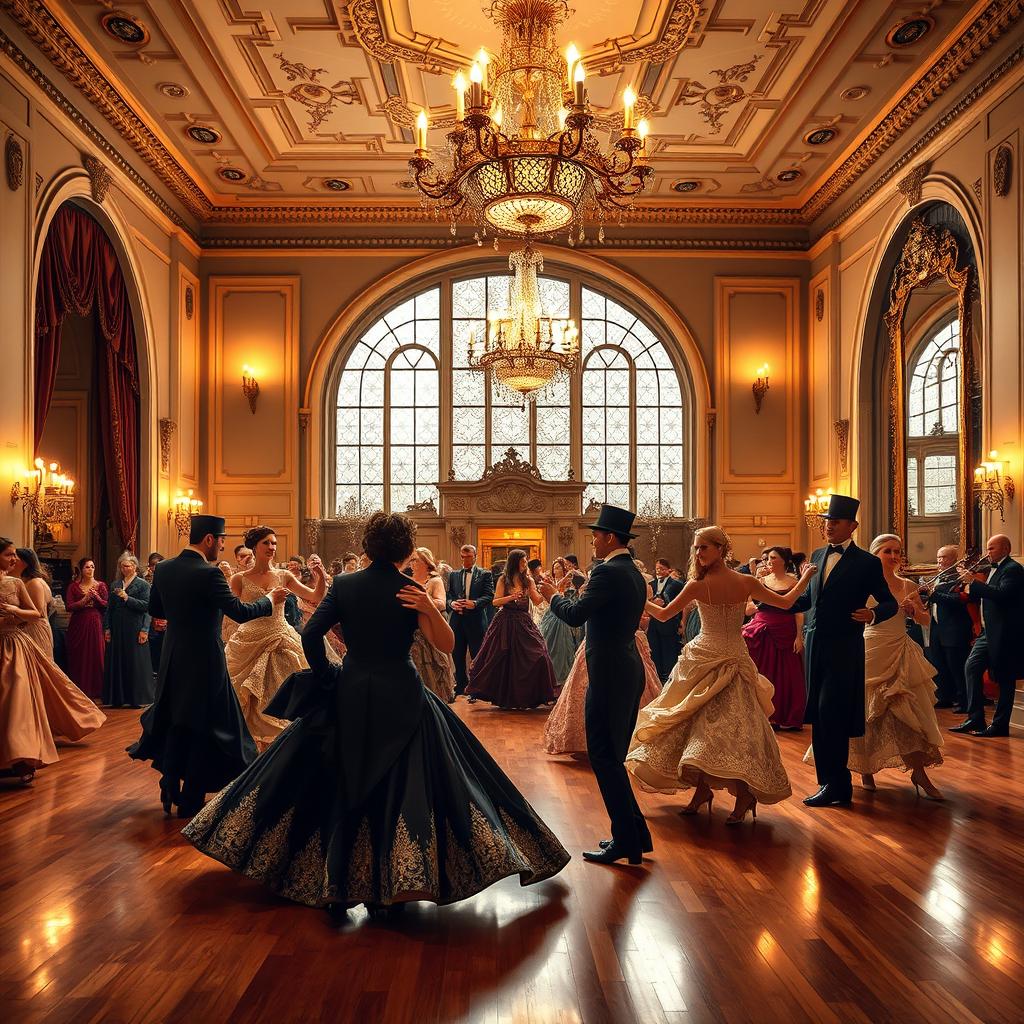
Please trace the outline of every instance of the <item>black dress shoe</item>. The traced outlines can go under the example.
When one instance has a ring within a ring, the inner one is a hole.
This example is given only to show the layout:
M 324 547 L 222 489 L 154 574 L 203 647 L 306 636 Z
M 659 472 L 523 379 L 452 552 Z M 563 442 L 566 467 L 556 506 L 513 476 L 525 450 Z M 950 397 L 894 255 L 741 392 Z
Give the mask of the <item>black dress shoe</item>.
M 649 837 L 646 841 L 642 841 L 641 846 L 641 852 L 646 854 L 647 853 L 653 853 L 653 843 Z M 602 850 L 606 850 L 613 844 L 614 840 L 610 839 L 603 839 L 598 843 Z
M 172 811 L 172 805 L 176 803 L 180 800 L 180 785 L 176 783 L 172 784 L 167 783 L 161 780 L 160 785 L 161 805 L 166 815 L 170 815 Z
M 852 790 L 840 790 L 833 786 L 826 783 L 816 793 L 803 799 L 803 803 L 807 806 L 813 807 L 842 806 L 849 805 L 852 801 Z
M 642 863 L 642 855 L 640 851 L 627 851 L 619 847 L 612 841 L 609 846 L 596 851 L 584 851 L 582 855 L 585 860 L 596 863 L 611 864 L 623 859 L 627 859 L 629 864 L 638 865 Z
M 1007 737 L 1010 735 L 1008 727 L 1002 728 L 997 728 L 992 725 L 976 734 L 980 737 L 990 738 L 995 737 Z
M 957 726 L 948 728 L 948 731 L 952 733 L 963 733 L 975 735 L 979 735 L 986 730 L 984 723 L 979 724 L 968 721 Z

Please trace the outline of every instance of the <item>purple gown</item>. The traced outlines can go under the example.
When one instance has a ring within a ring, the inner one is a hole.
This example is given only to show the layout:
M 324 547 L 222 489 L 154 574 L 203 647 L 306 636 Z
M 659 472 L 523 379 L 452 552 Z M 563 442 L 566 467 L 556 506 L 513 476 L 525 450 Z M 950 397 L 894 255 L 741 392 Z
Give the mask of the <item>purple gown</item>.
M 781 728 L 799 729 L 803 726 L 806 701 L 805 671 L 802 655 L 794 652 L 793 647 L 797 633 L 794 613 L 765 605 L 760 607 L 752 619 L 742 630 L 750 655 L 760 673 L 772 683 L 775 690 L 773 699 L 774 711 L 770 718 L 772 724 Z
M 529 614 L 529 597 L 523 597 L 498 609 L 487 629 L 478 652 L 470 668 L 467 695 L 506 708 L 530 708 L 556 701 L 554 669 L 545 642 Z

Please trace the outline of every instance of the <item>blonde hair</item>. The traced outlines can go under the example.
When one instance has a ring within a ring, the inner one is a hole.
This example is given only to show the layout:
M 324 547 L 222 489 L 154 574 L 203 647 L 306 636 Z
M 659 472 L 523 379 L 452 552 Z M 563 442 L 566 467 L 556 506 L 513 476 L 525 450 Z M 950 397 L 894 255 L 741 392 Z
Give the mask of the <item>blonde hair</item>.
M 731 538 L 719 525 L 711 525 L 697 530 L 694 534 L 693 543 L 691 547 L 687 577 L 690 580 L 701 580 L 706 574 L 707 568 L 698 561 L 696 554 L 696 545 L 704 539 L 719 548 L 723 562 L 727 563 L 732 554 Z
M 878 551 L 889 542 L 894 541 L 899 544 L 901 553 L 905 551 L 902 540 L 898 535 L 890 533 L 884 533 L 875 537 L 869 547 L 870 554 L 877 554 Z
M 423 560 L 427 567 L 428 573 L 428 577 L 441 575 L 439 574 L 434 556 L 430 549 L 423 547 L 416 547 L 413 551 Z

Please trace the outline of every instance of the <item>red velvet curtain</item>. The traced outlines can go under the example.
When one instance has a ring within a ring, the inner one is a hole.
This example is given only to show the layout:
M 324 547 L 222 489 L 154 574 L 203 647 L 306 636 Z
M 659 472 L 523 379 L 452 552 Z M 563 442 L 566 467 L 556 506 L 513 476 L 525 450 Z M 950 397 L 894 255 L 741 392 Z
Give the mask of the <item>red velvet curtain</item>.
M 136 550 L 138 525 L 138 377 L 137 345 L 127 288 L 113 247 L 101 226 L 80 208 L 67 203 L 60 208 L 52 222 L 43 248 L 36 297 L 35 445 L 37 453 L 51 400 L 59 361 L 63 320 L 70 312 L 87 317 L 96 306 L 103 344 L 97 373 L 105 487 L 115 530 L 125 550 Z

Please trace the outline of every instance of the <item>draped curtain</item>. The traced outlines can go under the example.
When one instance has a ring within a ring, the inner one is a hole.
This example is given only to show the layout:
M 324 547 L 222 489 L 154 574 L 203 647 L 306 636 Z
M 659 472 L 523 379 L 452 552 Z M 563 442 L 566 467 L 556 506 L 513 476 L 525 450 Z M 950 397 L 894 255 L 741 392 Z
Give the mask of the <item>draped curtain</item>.
M 138 531 L 138 403 L 139 399 L 137 345 L 130 304 L 124 277 L 111 242 L 100 225 L 80 208 L 67 203 L 59 209 L 51 225 L 43 248 L 36 295 L 35 347 L 35 447 L 38 451 L 54 388 L 59 360 L 63 320 L 70 313 L 87 317 L 95 307 L 104 344 L 98 348 L 98 385 L 104 480 L 114 528 L 124 549 L 135 551 Z

